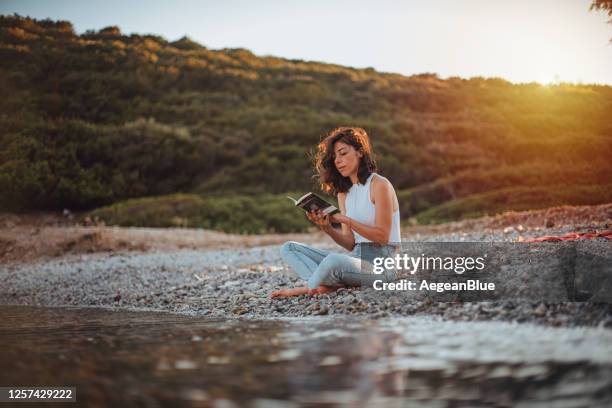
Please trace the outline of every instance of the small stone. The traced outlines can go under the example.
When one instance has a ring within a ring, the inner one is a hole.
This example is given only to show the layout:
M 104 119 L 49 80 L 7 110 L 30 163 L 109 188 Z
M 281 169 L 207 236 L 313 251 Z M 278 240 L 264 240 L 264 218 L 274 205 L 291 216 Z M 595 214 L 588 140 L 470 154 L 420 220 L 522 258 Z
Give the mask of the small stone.
M 196 363 L 190 360 L 177 360 L 174 365 L 176 369 L 183 370 L 189 370 L 197 368 L 197 367 Z
M 342 363 L 342 359 L 338 356 L 327 356 L 318 364 L 321 366 L 329 366 L 338 365 Z
M 194 401 L 207 401 L 209 397 L 207 393 L 205 391 L 198 389 L 189 389 L 182 392 L 181 395 L 183 399 Z
M 207 360 L 207 363 L 210 364 L 215 364 L 219 365 L 228 364 L 229 362 L 229 357 L 225 356 L 209 356 Z
M 542 303 L 533 311 L 533 314 L 536 316 L 543 316 L 546 314 L 547 310 L 546 306 Z

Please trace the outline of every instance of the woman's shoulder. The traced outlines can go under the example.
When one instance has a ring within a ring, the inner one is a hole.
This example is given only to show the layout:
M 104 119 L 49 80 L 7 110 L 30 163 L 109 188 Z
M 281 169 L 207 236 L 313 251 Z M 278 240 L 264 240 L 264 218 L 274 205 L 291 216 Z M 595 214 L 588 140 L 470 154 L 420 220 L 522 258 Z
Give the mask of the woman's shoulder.
M 371 182 L 374 188 L 378 187 L 379 188 L 386 188 L 390 187 L 393 188 L 393 187 L 390 181 L 385 177 L 377 173 L 373 173 L 373 176 Z
M 393 201 L 395 202 L 394 207 L 395 207 L 394 211 L 399 211 L 399 204 L 395 190 L 392 184 L 386 177 L 376 174 L 372 181 L 372 187 L 371 198 L 375 204 L 376 200 L 376 196 L 382 196 L 393 197 Z

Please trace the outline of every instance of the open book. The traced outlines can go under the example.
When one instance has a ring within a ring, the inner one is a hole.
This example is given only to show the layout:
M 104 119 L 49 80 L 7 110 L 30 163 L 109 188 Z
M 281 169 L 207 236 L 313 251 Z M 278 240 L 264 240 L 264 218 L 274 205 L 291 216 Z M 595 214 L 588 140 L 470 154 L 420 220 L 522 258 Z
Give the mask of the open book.
M 286 197 L 293 201 L 296 206 L 300 208 L 306 212 L 312 211 L 321 210 L 324 215 L 331 215 L 340 212 L 338 208 L 329 203 L 322 198 L 315 194 L 310 192 L 296 200 L 289 196 Z M 336 228 L 341 225 L 338 223 L 332 223 L 332 226 Z

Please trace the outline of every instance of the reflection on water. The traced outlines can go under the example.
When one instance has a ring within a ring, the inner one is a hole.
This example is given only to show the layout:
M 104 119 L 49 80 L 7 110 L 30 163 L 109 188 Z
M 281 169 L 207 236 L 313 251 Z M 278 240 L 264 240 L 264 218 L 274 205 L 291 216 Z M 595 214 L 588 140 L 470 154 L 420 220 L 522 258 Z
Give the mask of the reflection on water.
M 449 322 L 418 318 L 406 318 L 371 321 L 356 318 L 218 321 L 161 313 L 113 311 L 83 308 L 4 307 L 0 308 L 1 386 L 76 386 L 79 405 L 96 406 L 298 406 L 303 405 L 398 406 L 505 406 L 525 403 L 529 406 L 549 406 L 560 402 L 564 406 L 609 406 L 612 401 L 612 331 L 600 329 L 558 329 L 493 322 Z

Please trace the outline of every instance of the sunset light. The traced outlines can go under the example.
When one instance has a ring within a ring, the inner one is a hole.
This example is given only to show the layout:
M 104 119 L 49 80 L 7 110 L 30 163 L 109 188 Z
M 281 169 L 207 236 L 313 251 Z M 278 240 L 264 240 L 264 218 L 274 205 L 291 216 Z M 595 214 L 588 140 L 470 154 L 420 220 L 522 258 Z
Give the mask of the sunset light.
M 436 73 L 441 77 L 498 77 L 514 82 L 533 82 L 612 83 L 612 27 L 608 25 L 606 13 L 588 10 L 592 0 L 527 0 L 505 1 L 476 0 L 404 1 L 387 0 L 373 1 L 287 1 L 275 0 L 256 2 L 236 0 L 224 2 L 187 0 L 176 3 L 161 1 L 132 1 L 110 0 L 104 3 L 94 3 L 66 0 L 47 2 L 15 0 L 5 0 L 0 3 L 0 13 L 18 13 L 39 18 L 60 18 L 72 21 L 78 33 L 115 24 L 125 33 L 155 33 L 173 41 L 186 36 L 211 49 L 245 48 L 260 56 L 268 55 L 285 58 L 325 62 L 360 68 L 371 67 L 379 71 L 405 74 Z
M 610 407 L 612 391 L 612 0 L 0 0 L 0 361 L 0 402 L 62 403 L 76 407 L 169 407 L 260 408 L 316 406 L 359 407 Z

